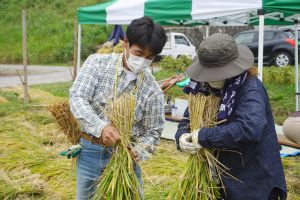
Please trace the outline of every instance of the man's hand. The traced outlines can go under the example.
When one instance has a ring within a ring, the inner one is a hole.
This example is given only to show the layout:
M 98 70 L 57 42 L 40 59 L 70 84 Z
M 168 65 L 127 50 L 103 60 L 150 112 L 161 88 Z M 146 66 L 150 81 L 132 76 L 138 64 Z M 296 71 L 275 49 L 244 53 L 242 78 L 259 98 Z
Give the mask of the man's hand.
M 105 126 L 102 132 L 101 137 L 104 145 L 108 145 L 109 146 L 114 145 L 119 142 L 121 138 L 120 139 L 120 135 L 117 129 L 109 125 Z

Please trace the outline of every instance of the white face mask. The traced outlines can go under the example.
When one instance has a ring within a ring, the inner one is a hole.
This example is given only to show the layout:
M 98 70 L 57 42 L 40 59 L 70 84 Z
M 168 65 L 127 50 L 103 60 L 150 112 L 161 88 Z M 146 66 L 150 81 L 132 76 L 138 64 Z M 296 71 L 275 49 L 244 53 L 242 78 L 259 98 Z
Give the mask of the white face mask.
M 150 66 L 153 60 L 142 58 L 144 57 L 141 57 L 133 55 L 129 52 L 129 56 L 128 60 L 126 60 L 128 67 L 131 71 L 137 74 L 140 73 L 146 69 Z M 126 50 L 125 51 L 126 53 Z M 125 57 L 126 59 L 126 56 Z
M 222 89 L 224 87 L 225 81 L 226 80 L 222 80 L 220 81 L 216 81 L 208 82 L 209 85 L 213 88 L 218 89 Z

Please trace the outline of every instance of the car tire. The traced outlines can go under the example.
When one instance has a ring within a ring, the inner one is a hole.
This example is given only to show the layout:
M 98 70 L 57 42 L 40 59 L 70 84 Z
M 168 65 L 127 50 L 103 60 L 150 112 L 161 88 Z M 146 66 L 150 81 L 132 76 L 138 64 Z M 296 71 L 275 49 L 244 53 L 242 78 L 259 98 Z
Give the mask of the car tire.
M 282 51 L 277 53 L 276 53 L 273 60 L 274 61 L 274 65 L 278 67 L 282 67 L 287 66 L 291 64 L 292 64 L 292 58 L 290 54 L 286 52 Z

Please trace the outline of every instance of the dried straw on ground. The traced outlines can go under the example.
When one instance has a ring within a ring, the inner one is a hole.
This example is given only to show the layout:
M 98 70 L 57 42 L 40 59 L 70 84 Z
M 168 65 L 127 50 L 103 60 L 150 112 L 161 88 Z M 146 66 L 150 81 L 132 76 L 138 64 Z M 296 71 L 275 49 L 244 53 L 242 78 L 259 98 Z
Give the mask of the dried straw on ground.
M 220 190 L 223 186 L 221 179 L 221 174 L 227 171 L 225 166 L 220 163 L 214 156 L 214 150 L 208 149 L 201 149 L 198 153 L 194 155 L 190 155 L 184 173 L 174 185 L 167 199 L 172 200 L 179 200 L 183 199 L 190 200 L 212 200 L 216 199 L 220 197 Z M 189 103 L 190 123 L 191 131 L 197 130 L 203 127 L 214 127 L 217 123 L 217 114 L 219 106 L 220 98 L 213 96 L 205 96 L 201 94 L 191 95 L 190 98 Z M 199 141 L 193 141 L 194 143 Z M 218 184 L 220 182 L 221 186 Z
M 27 168 L 18 167 L 16 168 L 8 171 L 0 169 L 0 182 L 5 183 L 8 187 L 6 188 L 11 188 L 12 192 L 7 189 L 7 194 L 1 194 L 2 197 L 5 196 L 7 197 L 3 199 L 28 199 L 30 198 L 25 198 L 31 194 L 31 197 L 45 194 L 47 193 L 47 188 L 48 186 L 46 182 L 42 179 L 40 174 L 34 174 Z M 11 194 L 14 190 L 15 194 L 13 195 Z M 23 195 L 23 198 L 19 198 Z M 1 190 L 4 191 L 6 190 Z
M 135 111 L 135 96 L 132 94 L 124 94 L 116 99 L 111 101 L 108 105 L 108 108 L 106 112 L 106 115 L 110 120 L 115 128 L 117 128 L 121 136 L 121 142 L 116 145 L 112 156 L 102 175 L 99 180 L 96 190 L 94 194 L 93 199 L 116 199 L 137 200 L 141 199 L 140 193 L 141 187 L 137 178 L 134 171 L 134 161 L 131 156 L 129 149 L 131 146 L 131 142 L 130 140 L 132 132 L 132 128 L 134 123 Z
M 49 109 L 51 113 L 55 118 L 56 120 L 63 132 L 67 137 L 69 141 L 73 144 L 77 144 L 79 141 L 81 135 L 80 126 L 79 124 L 73 115 L 70 110 L 70 106 L 68 102 L 60 102 L 53 105 L 49 106 Z

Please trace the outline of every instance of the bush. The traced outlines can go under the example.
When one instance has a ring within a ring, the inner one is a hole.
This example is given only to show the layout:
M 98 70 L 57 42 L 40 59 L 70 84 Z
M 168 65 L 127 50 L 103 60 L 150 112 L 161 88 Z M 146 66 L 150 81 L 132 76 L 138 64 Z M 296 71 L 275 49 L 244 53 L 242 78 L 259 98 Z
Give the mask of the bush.
M 192 59 L 187 56 L 184 56 L 184 55 L 177 58 L 175 59 L 170 56 L 165 56 L 160 62 L 160 66 L 164 69 L 169 70 L 173 70 L 179 73 L 185 72 L 186 68 L 192 64 Z
M 263 75 L 263 82 L 265 83 L 269 83 L 286 84 L 293 84 L 295 81 L 295 71 L 293 67 L 270 67 L 268 68 L 264 68 Z
M 170 70 L 168 69 L 173 69 L 175 65 L 175 59 L 174 59 L 170 56 L 166 56 L 162 58 L 160 62 L 160 66 L 164 69 Z

